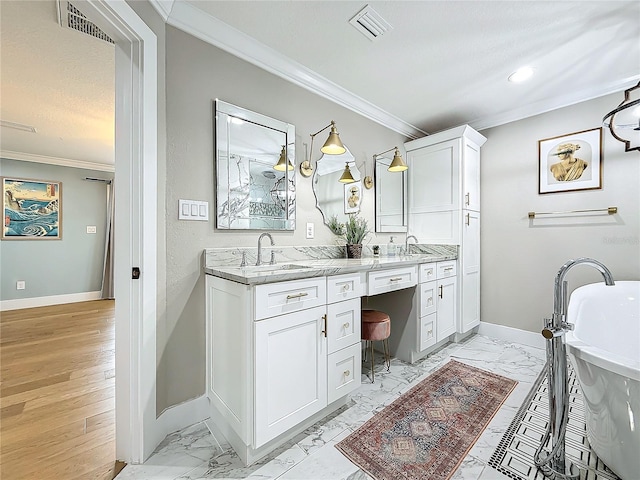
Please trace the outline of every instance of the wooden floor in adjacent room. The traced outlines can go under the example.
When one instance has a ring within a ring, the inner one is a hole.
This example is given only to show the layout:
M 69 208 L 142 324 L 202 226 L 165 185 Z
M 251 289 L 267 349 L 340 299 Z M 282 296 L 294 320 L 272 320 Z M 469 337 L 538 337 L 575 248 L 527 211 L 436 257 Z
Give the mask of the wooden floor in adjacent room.
M 78 303 L 0 312 L 0 476 L 1 480 L 56 479 L 113 479 L 119 467 L 115 461 L 115 393 L 114 355 L 115 339 L 114 301 L 100 300 Z

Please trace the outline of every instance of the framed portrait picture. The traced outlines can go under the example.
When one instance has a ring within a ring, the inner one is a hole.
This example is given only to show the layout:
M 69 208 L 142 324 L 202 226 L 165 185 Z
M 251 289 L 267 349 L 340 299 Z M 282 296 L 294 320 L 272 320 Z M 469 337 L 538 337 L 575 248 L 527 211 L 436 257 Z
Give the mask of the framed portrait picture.
M 602 128 L 597 128 L 537 141 L 539 149 L 539 194 L 563 192 L 582 190 L 601 189 L 603 173 Z
M 349 183 L 344 185 L 344 214 L 357 213 L 360 211 L 360 207 L 362 195 L 362 182 L 360 181 Z
M 8 240 L 61 239 L 62 230 L 61 213 L 61 182 L 5 177 L 0 177 L 2 182 L 4 222 L 1 239 Z

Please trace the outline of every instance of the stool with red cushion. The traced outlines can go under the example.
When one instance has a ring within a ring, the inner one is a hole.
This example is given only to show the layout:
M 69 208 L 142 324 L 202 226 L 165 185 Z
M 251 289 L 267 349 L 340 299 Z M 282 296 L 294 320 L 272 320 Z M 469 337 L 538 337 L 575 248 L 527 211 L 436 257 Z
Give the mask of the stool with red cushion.
M 371 356 L 371 371 L 372 383 L 374 383 L 374 358 L 373 341 L 383 341 L 383 346 L 386 366 L 389 372 L 390 364 L 390 356 L 388 344 L 388 338 L 390 335 L 390 319 L 389 315 L 383 312 L 375 310 L 362 310 L 361 315 L 361 339 L 369 343 Z M 365 344 L 365 362 L 367 353 L 367 344 Z

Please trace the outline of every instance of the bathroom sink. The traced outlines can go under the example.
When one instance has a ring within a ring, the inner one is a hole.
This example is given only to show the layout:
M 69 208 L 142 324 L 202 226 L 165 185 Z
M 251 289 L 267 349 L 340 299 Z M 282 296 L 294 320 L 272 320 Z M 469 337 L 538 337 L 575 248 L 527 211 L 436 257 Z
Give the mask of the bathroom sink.
M 274 265 L 269 265 L 251 266 L 243 267 L 243 271 L 250 273 L 257 273 L 282 272 L 286 271 L 293 270 L 307 269 L 311 267 L 303 265 L 293 264 L 278 264 Z

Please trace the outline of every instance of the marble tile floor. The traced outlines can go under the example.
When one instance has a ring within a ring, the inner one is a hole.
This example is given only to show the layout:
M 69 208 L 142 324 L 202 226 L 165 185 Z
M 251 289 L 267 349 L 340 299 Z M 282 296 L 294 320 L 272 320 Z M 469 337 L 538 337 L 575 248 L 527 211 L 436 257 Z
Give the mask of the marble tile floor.
M 117 480 L 190 480 L 213 479 L 306 480 L 367 480 L 371 478 L 334 448 L 335 444 L 354 431 L 375 414 L 432 372 L 452 359 L 517 380 L 518 384 L 465 458 L 452 478 L 456 480 L 504 480 L 509 478 L 488 465 L 488 461 L 532 387 L 545 362 L 545 350 L 498 340 L 475 334 L 460 343 L 449 345 L 413 365 L 392 358 L 390 372 L 386 371 L 381 359 L 376 359 L 376 383 L 371 385 L 367 367 L 363 365 L 362 386 L 351 395 L 347 405 L 309 428 L 279 448 L 260 462 L 246 468 L 225 439 L 213 437 L 205 421 L 168 436 L 144 465 L 129 465 L 117 476 Z

